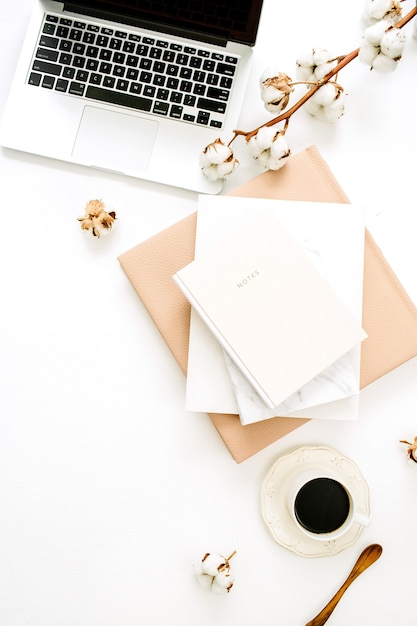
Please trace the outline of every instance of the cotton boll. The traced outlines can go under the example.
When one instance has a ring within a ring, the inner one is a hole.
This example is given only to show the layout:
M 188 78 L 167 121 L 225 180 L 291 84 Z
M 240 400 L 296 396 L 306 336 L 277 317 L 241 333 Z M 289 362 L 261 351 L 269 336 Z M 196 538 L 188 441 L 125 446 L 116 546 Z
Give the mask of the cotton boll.
M 286 94 L 280 91 L 270 84 L 269 86 L 263 86 L 261 90 L 261 97 L 264 103 L 267 104 L 271 103 L 275 100 L 279 102 Z
M 379 49 L 369 43 L 365 43 L 360 47 L 358 55 L 359 60 L 366 65 L 372 67 L 373 63 L 375 59 L 379 53 Z
M 116 212 L 109 207 L 101 200 L 97 199 L 93 199 L 88 202 L 85 207 L 85 215 L 77 219 L 81 224 L 81 228 L 87 237 L 98 239 L 109 234 L 116 224 Z
M 364 15 L 374 19 L 381 20 L 384 16 L 390 9 L 391 5 L 391 0 L 367 0 L 364 7 Z
M 273 158 L 282 158 L 286 156 L 289 151 L 288 144 L 284 135 L 278 135 L 273 142 L 271 148 L 271 154 Z
M 304 105 L 304 109 L 307 113 L 313 117 L 318 117 L 321 106 L 311 98 Z
M 390 24 L 385 20 L 381 20 L 366 29 L 363 35 L 366 42 L 378 47 L 379 47 L 382 38 L 386 31 L 390 28 Z
M 314 102 L 321 106 L 325 106 L 329 104 L 334 101 L 340 91 L 333 83 L 329 82 L 324 85 L 317 90 L 309 100 Z
M 208 575 L 203 573 L 201 573 L 197 575 L 197 579 L 202 589 L 207 590 L 211 590 L 213 582 L 213 576 Z
M 377 72 L 382 73 L 389 73 L 395 70 L 397 66 L 397 61 L 383 54 L 379 54 L 374 61 L 372 68 Z
M 276 114 L 285 109 L 289 101 L 290 95 L 293 90 L 292 82 L 291 78 L 282 72 L 277 72 L 274 76 L 266 78 L 261 84 L 261 97 L 264 102 L 265 108 L 269 111 Z
M 367 0 L 364 7 L 364 17 L 374 20 L 380 20 L 384 18 L 387 13 L 389 13 L 392 7 L 392 0 Z
M 314 73 L 313 66 L 305 66 L 297 65 L 296 68 L 296 79 L 301 82 L 312 82 L 316 79 Z
M 339 98 L 328 105 L 324 107 L 322 113 L 323 117 L 322 119 L 328 123 L 334 123 L 343 116 L 344 112 L 344 103 L 343 98 Z
M 265 127 L 260 128 L 256 135 L 249 140 L 248 145 L 249 149 L 251 153 L 254 158 L 258 158 L 261 154 L 263 152 L 271 147 L 273 141 L 276 134 L 276 130 L 272 127 L 263 126 Z
M 266 170 L 270 169 L 269 168 L 270 157 L 270 153 L 269 150 L 261 153 L 256 157 L 257 162 L 259 166 Z
M 283 166 L 286 158 L 291 153 L 285 138 L 271 127 L 263 127 L 258 131 L 257 135 L 250 140 L 249 147 L 252 155 L 257 161 L 260 166 L 267 170 L 271 169 L 276 170 Z
M 363 14 L 363 18 L 366 23 L 371 24 L 384 19 L 393 25 L 398 22 L 402 14 L 401 4 L 395 0 L 367 0 L 364 6 Z
M 301 66 L 306 67 L 311 67 L 315 65 L 314 58 L 314 49 L 312 49 L 307 52 L 303 53 L 303 54 L 298 56 L 296 63 Z
M 393 59 L 397 59 L 401 57 L 403 52 L 404 47 L 406 42 L 406 36 L 400 29 L 394 28 L 385 33 L 381 40 L 381 49 L 382 53 L 389 57 Z
M 229 147 L 223 144 L 220 140 L 216 140 L 216 141 L 208 145 L 200 156 L 200 164 L 203 168 L 208 165 L 221 163 L 229 157 L 231 151 Z
M 206 147 L 199 157 L 199 164 L 204 174 L 209 180 L 214 181 L 225 178 L 230 175 L 238 164 L 237 160 L 234 156 L 233 152 L 230 147 L 225 145 L 219 138 Z
M 233 159 L 231 160 L 225 161 L 217 166 L 217 172 L 218 178 L 222 179 L 226 179 L 235 170 L 239 163 L 238 163 L 237 159 Z
M 305 104 L 305 110 L 312 116 L 328 123 L 333 123 L 343 115 L 344 109 L 343 95 L 339 86 L 330 82 L 319 89 Z
M 266 102 L 264 103 L 264 107 L 269 113 L 277 115 L 278 114 L 283 111 L 283 110 L 286 106 L 287 98 L 286 96 L 285 99 L 283 98 L 278 102 Z
M 287 142 L 285 136 L 281 135 L 277 135 L 272 145 L 270 150 L 269 159 L 265 167 L 267 169 L 276 171 L 285 165 L 289 157 L 291 152 Z
M 213 580 L 212 585 L 212 592 L 220 594 L 225 594 L 229 592 L 233 586 L 234 582 L 233 576 L 227 571 L 225 572 L 223 571 L 216 575 Z
M 327 62 L 317 66 L 314 72 L 316 78 L 319 80 L 323 79 L 326 75 L 330 73 L 333 68 L 337 65 L 337 61 L 330 61 L 332 62 Z
M 316 67 L 317 66 L 327 63 L 332 60 L 332 54 L 326 49 L 322 48 L 318 48 L 313 50 L 313 63 Z
M 211 576 L 215 576 L 221 571 L 228 568 L 226 559 L 222 556 L 218 554 L 210 554 L 205 555 L 201 563 L 202 572 Z
M 314 51 L 310 50 L 309 52 L 304 53 L 297 58 L 296 63 L 296 74 L 297 80 L 304 82 L 314 81 L 314 72 L 315 64 L 313 58 Z
M 210 181 L 214 182 L 220 179 L 220 177 L 218 171 L 218 167 L 215 165 L 208 165 L 202 168 L 203 173 Z
M 275 77 L 280 73 L 278 69 L 271 67 L 269 67 L 265 69 L 260 78 L 260 84 L 264 83 L 266 81 Z

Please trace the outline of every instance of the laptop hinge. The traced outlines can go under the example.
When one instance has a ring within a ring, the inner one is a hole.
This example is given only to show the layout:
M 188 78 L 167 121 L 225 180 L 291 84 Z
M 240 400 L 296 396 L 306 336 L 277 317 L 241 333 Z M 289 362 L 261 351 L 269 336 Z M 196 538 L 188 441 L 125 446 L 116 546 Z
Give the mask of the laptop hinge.
M 90 17 L 106 20 L 127 25 L 139 27 L 158 32 L 162 32 L 168 35 L 179 37 L 184 37 L 204 43 L 215 45 L 226 48 L 228 41 L 227 37 L 221 37 L 196 31 L 191 31 L 183 28 L 172 26 L 165 26 L 150 20 L 142 19 L 132 15 L 132 16 L 116 14 L 112 12 L 96 8 L 86 8 L 73 2 L 64 3 L 64 11 L 66 12 L 84 15 Z

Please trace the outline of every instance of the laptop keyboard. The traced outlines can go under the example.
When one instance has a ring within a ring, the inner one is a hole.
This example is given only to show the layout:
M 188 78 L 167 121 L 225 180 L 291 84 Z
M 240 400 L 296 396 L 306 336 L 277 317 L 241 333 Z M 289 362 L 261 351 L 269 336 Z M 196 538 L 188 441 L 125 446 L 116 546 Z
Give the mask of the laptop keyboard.
M 204 47 L 183 45 L 167 38 L 143 36 L 127 30 L 114 30 L 101 25 L 48 14 L 45 18 L 28 77 L 29 84 L 62 93 L 135 109 L 148 113 L 177 119 L 186 122 L 220 129 L 223 125 L 234 77 L 240 57 L 221 52 L 216 52 Z

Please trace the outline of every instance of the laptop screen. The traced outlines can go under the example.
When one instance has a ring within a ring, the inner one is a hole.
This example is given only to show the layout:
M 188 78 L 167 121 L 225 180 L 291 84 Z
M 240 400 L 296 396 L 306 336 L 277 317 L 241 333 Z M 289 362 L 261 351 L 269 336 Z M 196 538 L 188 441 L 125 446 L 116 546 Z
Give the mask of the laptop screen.
M 222 42 L 231 41 L 253 45 L 256 39 L 262 4 L 262 0 L 80 0 L 76 2 L 71 2 L 66 4 L 65 8 L 71 11 L 84 13 L 98 17 L 103 17 L 130 24 L 136 24 L 162 32 L 193 37 Z

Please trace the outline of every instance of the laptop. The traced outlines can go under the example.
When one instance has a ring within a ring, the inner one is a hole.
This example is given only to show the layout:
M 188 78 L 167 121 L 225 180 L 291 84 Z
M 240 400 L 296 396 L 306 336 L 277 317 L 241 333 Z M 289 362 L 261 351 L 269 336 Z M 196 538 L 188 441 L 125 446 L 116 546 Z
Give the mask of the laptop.
M 0 143 L 5 147 L 90 167 L 206 193 L 219 193 L 223 183 L 209 181 L 201 172 L 198 159 L 206 145 L 217 138 L 229 142 L 237 124 L 246 89 L 263 0 L 83 0 L 63 3 L 52 0 L 36 0 L 1 124 Z

